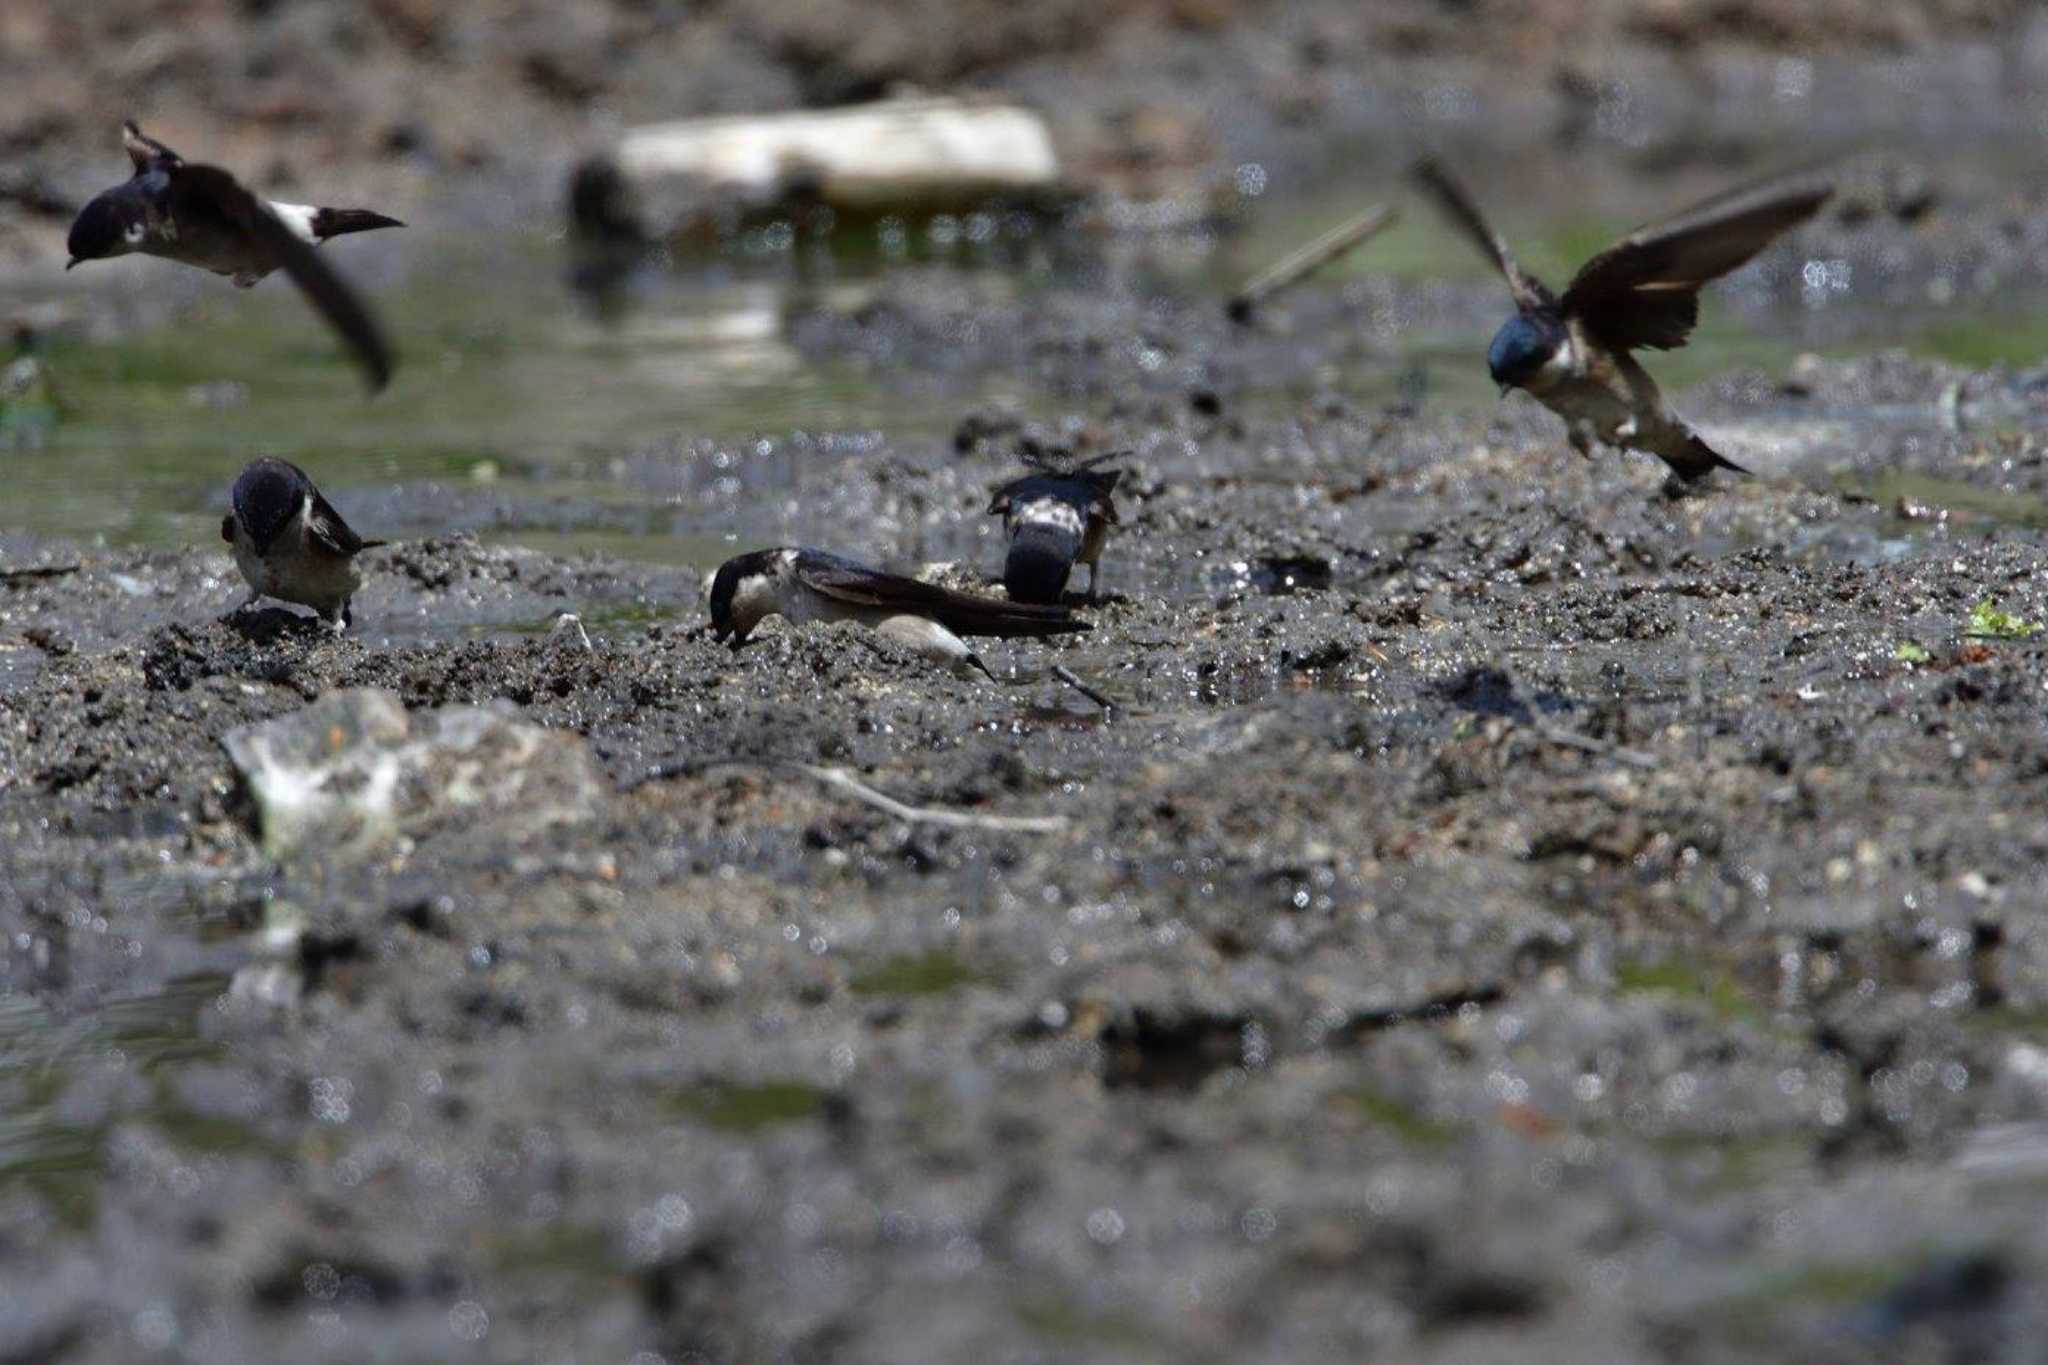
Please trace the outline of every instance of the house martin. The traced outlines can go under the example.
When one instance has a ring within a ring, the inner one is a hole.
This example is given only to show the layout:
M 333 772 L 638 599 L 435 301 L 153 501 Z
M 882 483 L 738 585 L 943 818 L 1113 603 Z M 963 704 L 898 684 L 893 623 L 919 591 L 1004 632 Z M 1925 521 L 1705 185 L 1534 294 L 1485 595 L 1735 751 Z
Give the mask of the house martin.
M 1003 581 L 1013 602 L 1059 604 L 1075 563 L 1089 566 L 1089 599 L 1098 595 L 1099 561 L 1110 526 L 1119 524 L 1111 494 L 1124 470 L 1098 467 L 1131 452 L 1117 451 L 1076 462 L 1057 454 L 1027 451 L 1022 459 L 1036 471 L 997 488 L 987 513 L 1002 516 L 1009 543 Z
M 1565 420 L 1571 445 L 1586 456 L 1596 441 L 1655 454 L 1683 481 L 1698 480 L 1716 468 L 1747 472 L 1718 453 L 1668 409 L 1654 381 L 1630 353 L 1641 348 L 1673 350 L 1683 345 L 1697 322 L 1700 288 L 1752 259 L 1777 236 L 1811 217 L 1833 193 L 1832 183 L 1812 173 L 1776 177 L 1741 187 L 1630 233 L 1582 265 L 1560 297 L 1522 269 L 1460 184 L 1437 161 L 1423 160 L 1410 173 L 1455 227 L 1476 244 L 1506 277 L 1518 311 L 1497 332 L 1488 350 L 1489 373 L 1504 388 L 1522 388 Z
M 144 135 L 132 121 L 123 124 L 125 147 L 136 171 L 131 179 L 96 196 L 81 211 L 68 231 L 69 268 L 84 262 L 138 252 L 228 275 L 238 287 L 249 287 L 280 267 L 348 346 L 375 392 L 387 382 L 393 365 L 390 348 L 364 303 L 313 248 L 335 235 L 403 225 L 399 220 L 367 210 L 329 208 L 263 201 L 221 168 L 186 163 L 174 150 Z
M 839 556 L 810 548 L 781 547 L 754 551 L 726 561 L 715 574 L 709 601 L 713 635 L 739 649 L 762 618 L 778 614 L 793 622 L 854 620 L 949 668 L 971 667 L 993 679 L 993 675 L 961 636 L 1026 637 L 1085 631 L 1091 627 L 1064 607 L 1018 603 L 963 593 L 904 576 L 887 573 Z
M 231 497 L 232 509 L 222 520 L 221 531 L 251 592 L 229 615 L 243 611 L 264 596 L 313 608 L 339 635 L 351 622 L 350 599 L 361 586 L 362 576 L 354 561 L 359 552 L 386 543 L 361 539 L 319 492 L 305 472 L 286 460 L 266 456 L 249 463 L 235 482 Z

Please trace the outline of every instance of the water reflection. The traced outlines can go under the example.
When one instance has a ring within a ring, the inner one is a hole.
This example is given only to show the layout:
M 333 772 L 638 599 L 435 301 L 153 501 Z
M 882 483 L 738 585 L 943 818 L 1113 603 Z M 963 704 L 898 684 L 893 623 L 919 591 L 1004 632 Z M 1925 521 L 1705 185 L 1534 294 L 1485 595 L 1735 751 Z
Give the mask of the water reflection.
M 110 1001 L 86 1013 L 61 1017 L 29 996 L 0 997 L 0 1185 L 19 1185 L 37 1192 L 69 1223 L 89 1222 L 109 1136 L 120 1123 L 150 1123 L 177 1145 L 215 1151 L 258 1146 L 257 1134 L 232 1121 L 195 1114 L 177 1100 L 171 1083 L 179 1066 L 213 1058 L 218 1049 L 199 1034 L 198 1018 L 228 986 L 225 976 L 203 975 L 172 982 L 159 992 Z

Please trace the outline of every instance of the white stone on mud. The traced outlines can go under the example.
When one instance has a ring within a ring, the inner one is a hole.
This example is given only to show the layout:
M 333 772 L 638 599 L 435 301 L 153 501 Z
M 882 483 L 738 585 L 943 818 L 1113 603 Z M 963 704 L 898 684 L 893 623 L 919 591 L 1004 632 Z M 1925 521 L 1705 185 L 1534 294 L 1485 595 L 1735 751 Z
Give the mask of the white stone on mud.
M 330 692 L 296 713 L 232 730 L 222 741 L 255 801 L 265 850 L 275 856 L 308 849 L 368 855 L 402 835 L 416 837 L 457 818 L 486 821 L 497 831 L 522 833 L 592 817 L 609 788 L 581 736 L 528 723 L 508 702 L 485 707 L 451 706 L 409 714 L 395 694 L 376 688 Z
M 998 193 L 1055 187 L 1061 178 L 1049 126 L 1037 112 L 1021 107 L 944 98 L 890 100 L 830 110 L 702 118 L 628 129 L 616 150 L 616 164 L 629 182 L 640 186 L 677 177 L 762 198 L 775 193 L 794 172 L 801 172 L 827 204 L 860 209 L 904 211 L 937 203 L 966 203 Z

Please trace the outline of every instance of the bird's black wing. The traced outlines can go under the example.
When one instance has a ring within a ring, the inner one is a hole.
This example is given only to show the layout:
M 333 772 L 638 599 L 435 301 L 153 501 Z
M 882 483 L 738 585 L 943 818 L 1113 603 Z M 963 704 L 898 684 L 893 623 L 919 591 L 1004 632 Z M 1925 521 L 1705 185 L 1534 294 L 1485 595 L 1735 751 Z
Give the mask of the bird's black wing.
M 1010 509 L 1012 502 L 1025 484 L 1040 476 L 1034 474 L 1025 476 L 1009 481 L 993 490 L 991 501 L 986 510 L 987 515 L 1006 515 Z
M 1120 525 L 1113 499 L 1114 489 L 1125 471 L 1120 468 L 1107 470 L 1086 470 L 1081 476 L 1091 489 L 1093 512 L 1111 525 Z
M 833 556 L 812 553 L 798 559 L 796 576 L 810 589 L 851 604 L 926 616 L 962 636 L 1036 636 L 1089 630 L 1089 626 L 1064 607 L 1014 603 L 1002 599 L 965 594 L 900 575 L 886 573 Z
M 1020 458 L 1035 471 L 1012 480 L 995 489 L 987 512 L 991 515 L 1007 514 L 1014 501 L 1030 492 L 1034 484 L 1051 493 L 1051 485 L 1063 480 L 1078 483 L 1087 490 L 1086 501 L 1110 523 L 1118 523 L 1110 496 L 1125 470 L 1099 468 L 1102 464 L 1132 455 L 1131 449 L 1109 451 L 1079 462 L 1055 456 L 1026 453 Z
M 323 547 L 339 555 L 351 556 L 370 546 L 346 522 L 316 489 L 312 493 L 306 516 L 306 527 L 308 535 Z
M 1018 454 L 1021 462 L 1039 472 L 1058 475 L 1074 475 L 1097 467 L 1110 461 L 1126 457 L 1135 452 L 1128 449 L 1117 449 L 1080 460 L 1075 459 L 1071 451 L 1062 446 L 1044 449 L 1025 449 Z
M 1092 511 L 1111 524 L 1119 524 L 1112 499 L 1113 491 L 1125 471 L 1121 468 L 1105 469 L 1099 467 L 1110 461 L 1126 457 L 1135 452 L 1125 449 L 1108 452 L 1070 465 L 1066 471 L 1069 476 L 1077 479 L 1088 487 Z
M 123 122 L 124 148 L 138 174 L 155 166 L 175 167 L 182 164 L 182 158 L 165 144 L 144 135 L 132 119 Z
M 1708 282 L 1748 262 L 1780 234 L 1811 217 L 1833 193 L 1832 183 L 1812 171 L 1752 182 L 1634 231 L 1581 266 L 1564 293 L 1561 310 L 1611 347 L 1670 349 L 1683 345 L 1697 321 L 1699 290 Z
M 229 173 L 213 166 L 180 164 L 171 169 L 172 216 L 180 222 L 189 211 L 198 219 L 213 215 L 245 230 L 261 245 L 347 345 L 362 368 L 373 392 L 387 384 L 393 364 L 391 351 L 377 323 L 353 289 L 305 243 Z
M 1503 240 L 1492 228 L 1469 195 L 1441 164 L 1433 159 L 1423 159 L 1410 168 L 1410 177 L 1427 192 L 1447 219 L 1470 240 L 1496 265 L 1508 282 L 1519 311 L 1528 312 L 1547 309 L 1556 303 L 1553 294 L 1540 280 L 1522 270 Z

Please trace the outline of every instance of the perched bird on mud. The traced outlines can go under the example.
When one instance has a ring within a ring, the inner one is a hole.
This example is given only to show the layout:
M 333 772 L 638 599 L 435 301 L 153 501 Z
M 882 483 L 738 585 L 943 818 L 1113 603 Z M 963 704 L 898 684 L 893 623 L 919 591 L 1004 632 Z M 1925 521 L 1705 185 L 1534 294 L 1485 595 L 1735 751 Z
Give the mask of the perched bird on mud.
M 1522 388 L 1564 419 L 1573 448 L 1590 457 L 1594 441 L 1656 454 L 1683 481 L 1698 480 L 1716 468 L 1748 472 L 1717 453 L 1667 408 L 1655 383 L 1630 354 L 1638 348 L 1673 349 L 1683 346 L 1698 320 L 1698 293 L 1705 284 L 1749 261 L 1780 234 L 1810 218 L 1833 193 L 1831 182 L 1811 173 L 1768 179 L 1717 196 L 1669 218 L 1639 228 L 1583 264 L 1560 297 L 1522 269 L 1460 184 L 1438 163 L 1425 159 L 1410 174 L 1456 228 L 1472 240 L 1507 278 L 1518 312 L 1498 330 L 1488 350 L 1489 373 L 1504 388 Z
M 1066 585 L 1076 562 L 1089 565 L 1089 600 L 1098 595 L 1099 561 L 1110 526 L 1119 524 L 1111 495 L 1124 470 L 1099 467 L 1130 452 L 1118 451 L 1077 462 L 1060 455 L 1033 451 L 1022 457 L 1036 471 L 996 489 L 987 512 L 1002 516 L 1009 541 L 1003 580 L 1012 601 L 1057 604 L 1063 600 Z
M 230 276 L 238 287 L 248 287 L 281 268 L 352 351 L 374 391 L 387 383 L 393 365 L 390 348 L 363 302 L 314 249 L 325 240 L 343 234 L 404 225 L 399 220 L 367 210 L 318 207 L 262 201 L 224 169 L 186 163 L 173 149 L 145 136 L 133 121 L 123 123 L 124 145 L 136 171 L 132 178 L 94 197 L 77 216 L 69 231 L 67 269 L 87 261 L 140 252 Z
M 915 652 L 955 670 L 968 666 L 993 679 L 993 675 L 961 636 L 1032 637 L 1090 630 L 1065 607 L 1017 603 L 959 592 L 908 577 L 887 573 L 826 552 L 802 547 L 779 547 L 745 553 L 722 564 L 714 578 L 709 603 L 713 635 L 739 649 L 762 618 L 778 614 L 793 622 L 854 620 L 911 648 Z
M 354 559 L 362 551 L 385 543 L 361 539 L 319 492 L 305 472 L 286 460 L 265 456 L 248 464 L 231 490 L 232 509 L 221 524 L 222 539 L 232 546 L 235 561 L 252 591 L 229 615 L 240 613 L 264 596 L 313 608 L 339 635 L 351 622 L 350 600 L 363 581 Z

